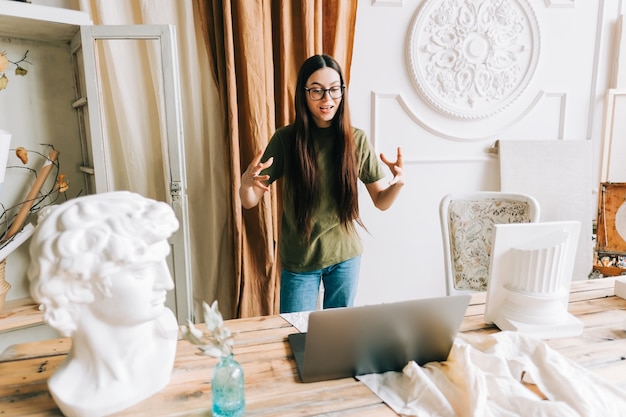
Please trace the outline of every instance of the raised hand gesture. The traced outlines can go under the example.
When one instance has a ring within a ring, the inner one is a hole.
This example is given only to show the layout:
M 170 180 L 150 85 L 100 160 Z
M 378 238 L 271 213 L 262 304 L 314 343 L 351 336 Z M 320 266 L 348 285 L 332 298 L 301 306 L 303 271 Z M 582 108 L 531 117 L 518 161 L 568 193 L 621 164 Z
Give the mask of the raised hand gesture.
M 269 187 L 265 184 L 269 179 L 269 175 L 259 175 L 262 170 L 272 165 L 273 161 L 273 157 L 269 158 L 264 164 L 260 162 L 263 152 L 260 150 L 242 175 L 242 187 L 256 187 L 265 191 L 269 191 Z
M 387 159 L 384 154 L 380 153 L 380 157 L 383 163 L 388 166 L 394 176 L 389 185 L 392 185 L 397 183 L 404 184 L 403 169 L 403 165 L 402 152 L 400 146 L 397 149 L 397 158 L 395 162 L 393 162 Z

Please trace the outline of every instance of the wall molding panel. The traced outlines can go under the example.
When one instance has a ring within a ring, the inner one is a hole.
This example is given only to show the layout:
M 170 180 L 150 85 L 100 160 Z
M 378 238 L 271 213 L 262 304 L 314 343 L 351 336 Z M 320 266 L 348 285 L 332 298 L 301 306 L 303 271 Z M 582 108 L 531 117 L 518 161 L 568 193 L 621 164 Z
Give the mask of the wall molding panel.
M 527 116 L 545 96 L 545 91 L 539 91 L 524 109 L 519 111 L 510 118 L 498 124 L 481 120 L 472 121 L 472 120 L 449 121 L 444 125 L 448 130 L 435 127 L 435 123 L 429 123 L 422 117 L 413 108 L 401 93 L 383 93 L 371 91 L 371 132 L 373 142 L 376 146 L 379 134 L 380 116 L 382 108 L 392 102 L 397 102 L 406 116 L 413 122 L 429 133 L 439 138 L 454 141 L 477 141 L 490 139 L 495 137 L 519 122 Z M 471 131 L 481 132 L 479 134 L 470 134 Z M 565 116 L 561 114 L 561 126 Z M 560 97 L 559 93 L 552 93 L 552 97 L 556 94 Z M 455 131 L 450 131 L 451 127 Z
M 545 6 L 548 8 L 574 8 L 576 5 L 576 0 L 544 0 Z
M 545 93 L 546 99 L 557 99 L 559 102 L 559 116 L 558 139 L 563 141 L 564 137 L 565 121 L 566 113 L 567 93 L 562 93 L 554 92 L 552 93 Z
M 596 20 L 595 43 L 594 50 L 593 69 L 592 82 L 590 83 L 589 94 L 589 102 L 594 103 L 597 97 L 603 93 L 598 93 L 611 85 L 605 87 L 600 85 L 601 64 L 600 59 L 602 46 L 604 38 L 603 35 L 603 29 L 604 25 L 602 23 L 607 10 L 605 0 L 599 0 Z M 593 136 L 593 124 L 596 117 L 596 107 L 590 104 L 588 114 L 588 122 L 586 138 L 590 140 Z

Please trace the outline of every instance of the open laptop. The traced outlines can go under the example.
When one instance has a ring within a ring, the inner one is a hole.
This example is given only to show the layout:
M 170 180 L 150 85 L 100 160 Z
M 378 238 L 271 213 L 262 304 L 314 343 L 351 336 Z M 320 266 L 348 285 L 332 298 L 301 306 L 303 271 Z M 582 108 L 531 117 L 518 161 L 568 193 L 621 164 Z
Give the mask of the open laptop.
M 309 315 L 307 332 L 287 335 L 294 355 L 301 380 L 307 382 L 327 380 L 388 371 L 401 371 L 411 359 L 421 366 L 429 361 L 446 361 L 470 300 L 470 295 L 456 295 L 375 305 L 314 311 Z

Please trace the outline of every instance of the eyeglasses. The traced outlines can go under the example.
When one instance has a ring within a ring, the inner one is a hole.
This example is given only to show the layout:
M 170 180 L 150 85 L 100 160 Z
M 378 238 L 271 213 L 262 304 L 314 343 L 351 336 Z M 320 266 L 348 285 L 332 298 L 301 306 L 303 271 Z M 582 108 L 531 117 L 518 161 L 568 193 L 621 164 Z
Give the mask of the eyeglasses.
M 326 89 L 319 88 L 315 87 L 313 88 L 309 88 L 305 87 L 304 89 L 308 92 L 310 99 L 316 101 L 322 100 L 327 92 L 332 99 L 336 99 L 341 98 L 344 93 L 345 86 L 336 86 Z

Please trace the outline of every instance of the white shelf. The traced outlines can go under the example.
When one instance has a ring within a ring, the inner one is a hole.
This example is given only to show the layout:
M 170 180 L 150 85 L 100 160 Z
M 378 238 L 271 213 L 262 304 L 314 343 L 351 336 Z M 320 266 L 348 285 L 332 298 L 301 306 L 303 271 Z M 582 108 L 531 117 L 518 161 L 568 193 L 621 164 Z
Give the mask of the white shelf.
M 0 250 L 0 260 L 3 260 L 24 243 L 34 232 L 35 228 L 32 223 L 29 223 L 24 226 L 22 230 L 5 243 L 2 243 Z
M 9 1 L 0 1 L 0 37 L 55 42 L 69 42 L 78 31 L 81 25 L 92 25 L 93 23 L 87 13 L 67 9 Z

